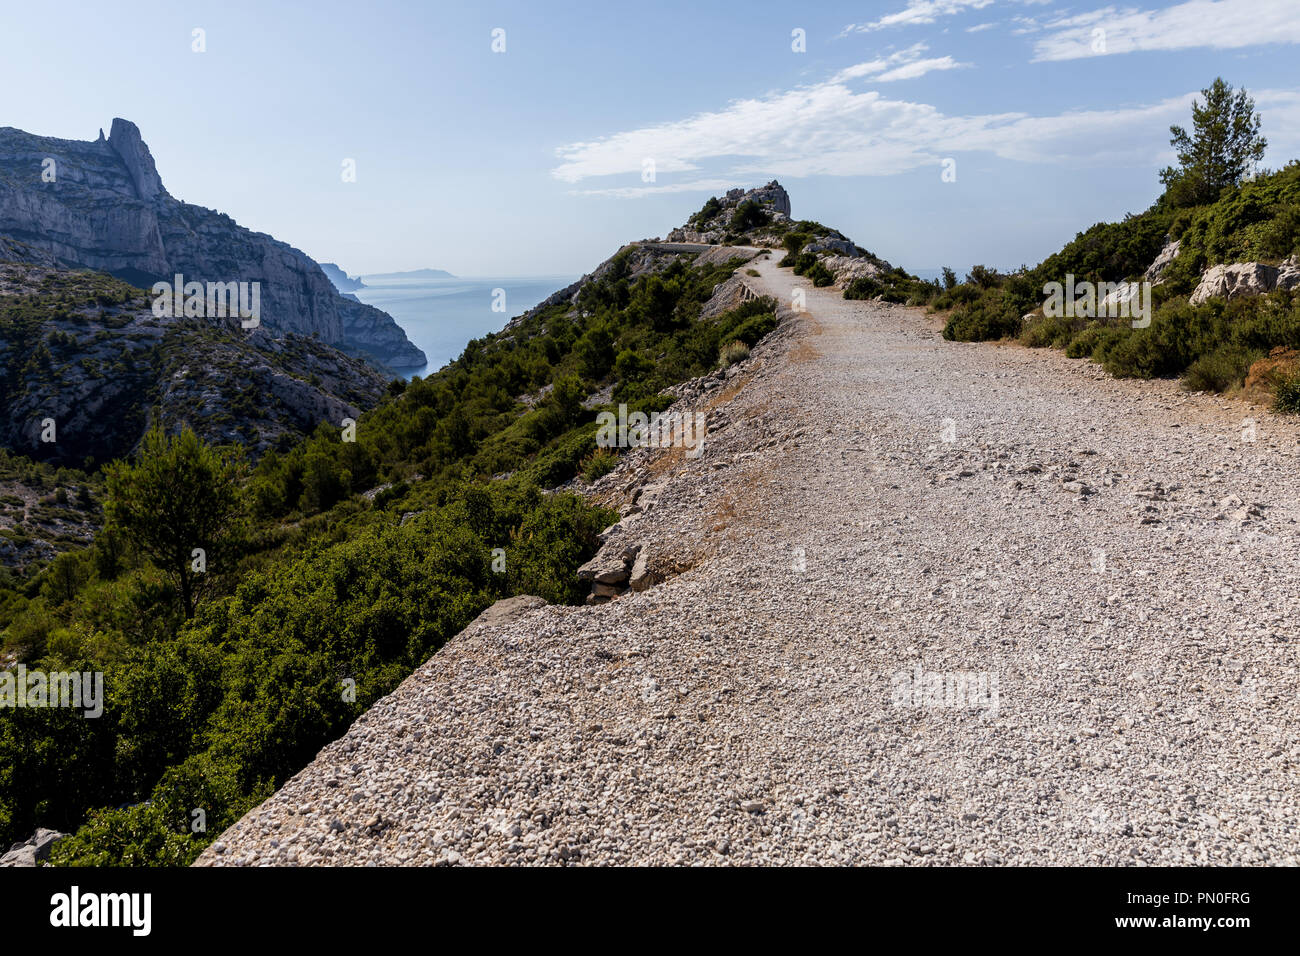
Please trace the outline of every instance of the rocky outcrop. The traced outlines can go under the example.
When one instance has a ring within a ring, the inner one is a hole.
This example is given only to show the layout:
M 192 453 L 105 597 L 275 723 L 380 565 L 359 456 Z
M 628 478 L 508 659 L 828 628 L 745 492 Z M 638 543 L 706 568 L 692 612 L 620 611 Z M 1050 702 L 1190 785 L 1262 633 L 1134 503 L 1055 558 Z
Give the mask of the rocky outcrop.
M 577 575 L 579 581 L 589 584 L 592 590 L 587 603 L 599 603 L 626 592 L 629 575 L 639 551 L 639 546 L 626 541 L 621 522 L 601 533 L 605 543 L 593 558 L 578 568 Z
M 115 118 L 112 123 L 111 130 L 107 143 L 121 159 L 127 170 L 138 198 L 147 202 L 168 196 L 156 168 L 155 162 L 136 125 L 121 118 Z
M 788 218 L 791 216 L 791 205 L 788 193 L 775 179 L 763 186 L 745 191 L 739 188 L 729 190 L 726 197 L 733 205 L 737 205 L 746 200 L 752 200 Z
M 14 844 L 7 853 L 0 857 L 0 867 L 35 867 L 47 860 L 54 844 L 69 835 L 50 829 L 41 828 L 27 841 Z
M 886 262 L 869 257 L 859 256 L 832 256 L 822 260 L 822 264 L 835 276 L 834 288 L 844 288 L 857 278 L 875 278 L 891 270 L 891 266 Z
M 1292 290 L 1300 288 L 1300 256 L 1292 256 L 1279 265 L 1275 289 Z
M 817 238 L 803 247 L 802 252 L 818 254 L 824 253 L 853 258 L 859 257 L 860 254 L 855 244 L 848 240 L 826 236 Z
M 1164 281 L 1164 276 L 1167 270 L 1177 256 L 1181 245 L 1180 239 L 1166 242 L 1157 257 L 1143 275 L 1145 281 L 1157 285 Z
M 1204 274 L 1189 300 L 1191 304 L 1196 305 L 1214 298 L 1231 299 L 1239 297 L 1264 294 L 1277 289 L 1292 289 L 1300 285 L 1300 264 L 1295 256 L 1276 267 L 1256 262 L 1211 266 Z
M 575 303 L 579 293 L 584 286 L 617 272 L 631 279 L 650 273 L 662 271 L 687 256 L 696 265 L 719 265 L 734 261 L 742 265 L 761 253 L 759 249 L 737 246 L 720 246 L 701 251 L 698 244 L 679 242 L 662 242 L 655 239 L 629 243 L 586 275 L 548 297 L 532 309 L 510 321 L 503 331 L 508 333 L 525 320 L 544 310 L 557 305 Z
M 349 297 L 341 297 L 336 305 L 341 322 L 341 340 L 335 344 L 344 352 L 374 359 L 383 365 L 395 369 L 419 368 L 428 362 L 423 352 L 411 344 L 404 331 L 383 311 Z
M 714 211 L 705 218 L 698 214 L 688 223 L 671 231 L 666 239 L 670 242 L 685 242 L 715 244 L 725 242 L 731 234 L 731 220 L 737 208 L 746 201 L 758 203 L 768 215 L 769 225 L 791 219 L 791 207 L 788 192 L 774 179 L 763 186 L 748 190 L 737 188 L 729 190 L 717 203 Z
M 12 239 L 4 236 L 0 236 L 0 263 L 16 263 L 36 265 L 52 268 L 56 267 L 58 263 L 54 256 L 46 251 Z
M 143 287 L 181 273 L 188 282 L 257 282 L 260 286 L 262 326 L 273 331 L 315 335 L 328 344 L 366 355 L 393 368 L 421 367 L 427 360 L 389 316 L 377 310 L 363 314 L 339 294 L 319 266 L 303 252 L 270 236 L 241 227 L 226 214 L 175 200 L 163 186 L 151 154 L 135 124 L 115 118 L 109 138 L 89 142 L 45 138 L 12 128 L 0 128 L 0 235 L 40 249 L 70 266 L 107 271 Z

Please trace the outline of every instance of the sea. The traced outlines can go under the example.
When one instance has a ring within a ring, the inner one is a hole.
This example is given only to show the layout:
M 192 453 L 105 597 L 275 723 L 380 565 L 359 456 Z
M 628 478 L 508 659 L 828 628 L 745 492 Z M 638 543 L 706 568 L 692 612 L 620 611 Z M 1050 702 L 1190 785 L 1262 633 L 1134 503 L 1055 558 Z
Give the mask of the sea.
M 502 329 L 509 320 L 524 313 L 554 293 L 576 281 L 580 276 L 554 276 L 447 278 L 409 277 L 360 277 L 365 287 L 352 293 L 361 301 L 387 312 L 426 355 L 428 363 L 425 367 L 402 370 L 407 379 L 432 373 L 460 356 L 469 341 Z M 494 311 L 493 304 L 499 302 L 505 311 Z

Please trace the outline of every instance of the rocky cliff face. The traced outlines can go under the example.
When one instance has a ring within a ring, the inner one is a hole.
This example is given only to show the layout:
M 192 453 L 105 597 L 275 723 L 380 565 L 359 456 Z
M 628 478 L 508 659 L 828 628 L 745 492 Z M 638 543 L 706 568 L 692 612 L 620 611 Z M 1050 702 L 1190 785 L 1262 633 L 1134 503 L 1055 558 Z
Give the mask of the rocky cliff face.
M 187 424 L 212 444 L 241 444 L 252 458 L 301 438 L 325 421 L 335 427 L 381 401 L 388 379 L 370 364 L 312 338 L 262 329 L 242 330 L 237 320 L 159 319 L 152 314 L 150 297 L 102 273 L 0 263 L 0 409 L 0 446 L 40 461 L 81 466 L 89 457 L 98 463 L 129 454 L 151 422 L 173 429 Z
M 313 335 L 350 353 L 365 355 L 393 368 L 421 367 L 427 359 L 387 314 L 341 296 L 314 260 L 286 243 L 241 227 L 227 215 L 173 199 L 164 188 L 149 150 L 135 124 L 115 118 L 109 137 L 90 142 L 45 138 L 11 128 L 0 128 L 0 235 L 48 252 L 67 265 L 107 271 L 141 286 L 182 274 L 187 281 L 260 283 L 262 324 L 268 331 Z

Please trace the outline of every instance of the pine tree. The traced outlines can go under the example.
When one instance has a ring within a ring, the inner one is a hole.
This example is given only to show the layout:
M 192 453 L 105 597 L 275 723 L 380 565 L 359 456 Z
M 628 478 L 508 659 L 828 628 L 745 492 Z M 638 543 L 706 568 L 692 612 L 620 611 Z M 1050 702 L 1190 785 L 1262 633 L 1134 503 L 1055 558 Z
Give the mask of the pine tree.
M 1260 133 L 1260 117 L 1256 114 L 1254 101 L 1244 88 L 1236 91 L 1220 77 L 1211 86 L 1203 90 L 1204 102 L 1193 101 L 1193 130 L 1190 134 L 1180 126 L 1171 126 L 1171 143 L 1177 151 L 1180 166 L 1163 169 L 1160 179 L 1167 186 L 1166 201 L 1175 206 L 1189 206 L 1215 202 L 1225 188 L 1239 184 L 1263 157 L 1268 142 Z

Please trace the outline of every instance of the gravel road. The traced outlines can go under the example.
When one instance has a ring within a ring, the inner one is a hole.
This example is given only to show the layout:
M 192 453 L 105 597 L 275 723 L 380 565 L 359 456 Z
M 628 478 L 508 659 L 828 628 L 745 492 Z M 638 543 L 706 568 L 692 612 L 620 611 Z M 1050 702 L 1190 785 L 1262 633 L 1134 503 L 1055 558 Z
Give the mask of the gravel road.
M 1175 383 L 1113 381 L 1089 363 L 1016 346 L 943 343 L 934 320 L 907 308 L 844 300 L 831 290 L 807 289 L 807 309 L 756 351 L 743 376 L 712 392 L 710 434 L 698 460 L 664 453 L 652 476 L 622 469 L 604 482 L 626 490 L 657 481 L 655 503 L 634 519 L 658 550 L 673 547 L 684 570 L 655 587 L 594 608 L 539 607 L 469 628 L 202 855 L 202 864 L 634 863 L 639 864 L 1296 864 L 1300 855 L 1300 721 L 1296 613 L 1300 605 L 1300 426 L 1243 404 L 1181 392 Z M 787 303 L 801 279 L 763 259 L 754 283 Z

